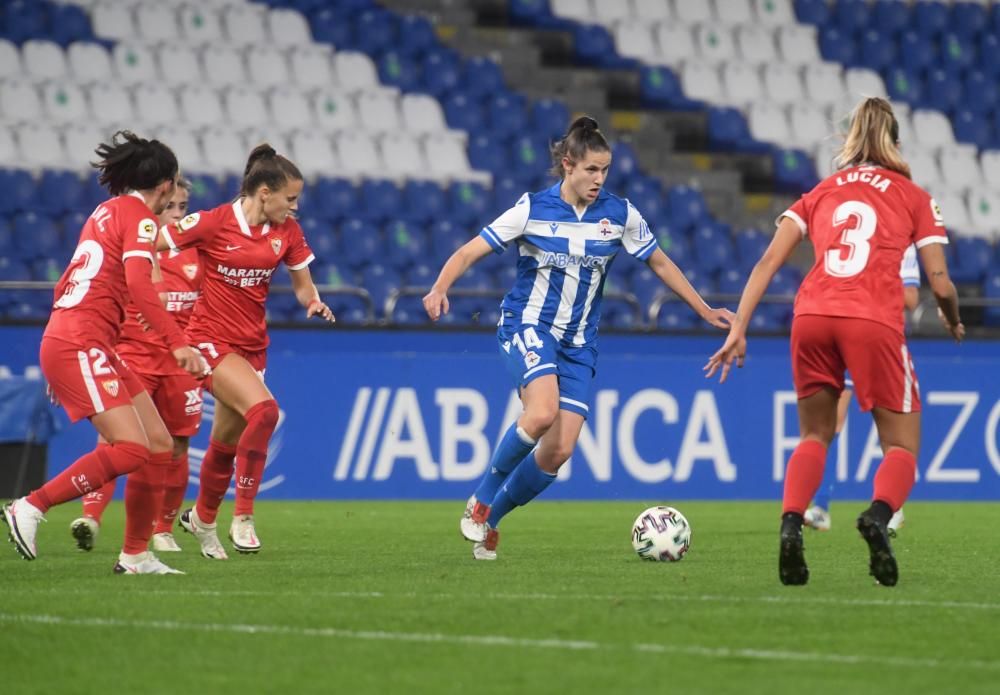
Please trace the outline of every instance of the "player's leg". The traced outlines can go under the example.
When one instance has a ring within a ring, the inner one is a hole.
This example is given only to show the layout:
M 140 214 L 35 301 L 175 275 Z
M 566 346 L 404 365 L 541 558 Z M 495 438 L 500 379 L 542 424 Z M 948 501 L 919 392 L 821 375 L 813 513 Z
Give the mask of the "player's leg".
M 178 552 L 182 550 L 173 535 L 173 525 L 177 519 L 188 484 L 189 472 L 188 450 L 190 437 L 172 435 L 174 444 L 171 465 L 167 475 L 160 512 L 157 518 L 152 539 L 154 550 L 165 552 Z
M 258 371 L 245 358 L 235 354 L 228 354 L 215 369 L 212 376 L 212 388 L 217 400 L 227 404 L 245 419 L 245 427 L 237 442 L 236 453 L 236 489 L 233 522 L 230 529 L 230 537 L 239 552 L 247 553 L 259 551 L 261 544 L 256 532 L 253 516 L 255 499 L 266 463 L 269 442 L 279 418 L 279 409 L 276 401 L 265 385 Z
M 117 478 L 113 478 L 98 489 L 88 493 L 81 498 L 82 515 L 71 523 L 70 530 L 78 549 L 89 552 L 95 545 L 104 512 L 112 500 L 116 488 Z M 105 447 L 110 446 L 100 435 L 98 438 L 97 447 Z
M 237 444 L 247 424 L 240 413 L 217 398 L 215 404 L 209 443 L 201 464 L 199 491 L 195 505 L 181 514 L 179 523 L 182 528 L 193 535 L 200 543 L 202 555 L 207 558 L 223 560 L 229 558 L 217 535 L 217 514 L 234 474 Z
M 11 539 L 19 552 L 27 559 L 34 559 L 37 554 L 35 539 L 38 525 L 50 507 L 75 499 L 100 488 L 111 479 L 138 469 L 148 461 L 150 455 L 147 435 L 118 374 L 114 370 L 105 351 L 97 347 L 81 349 L 60 341 L 43 339 L 39 356 L 43 373 L 55 396 L 73 421 L 88 417 L 101 436 L 110 444 L 97 447 L 80 458 L 37 490 L 5 506 L 3 516 L 9 527 Z
M 830 530 L 832 523 L 832 518 L 830 507 L 836 475 L 836 470 L 833 466 L 824 468 L 824 476 L 811 505 L 804 514 L 805 525 L 817 530 L 824 531 Z M 837 421 L 835 434 L 839 435 L 843 428 L 846 418 L 847 412 L 853 393 L 850 388 L 845 388 L 840 395 L 837 405 Z

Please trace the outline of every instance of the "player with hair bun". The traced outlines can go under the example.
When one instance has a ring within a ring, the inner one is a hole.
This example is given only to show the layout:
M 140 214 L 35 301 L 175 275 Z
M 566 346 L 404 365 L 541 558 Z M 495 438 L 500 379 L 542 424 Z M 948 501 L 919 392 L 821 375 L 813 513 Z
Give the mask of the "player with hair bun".
M 197 248 L 204 266 L 203 289 L 186 330 L 187 338 L 200 349 L 214 371 L 205 386 L 216 399 L 210 442 L 201 466 L 199 494 L 195 506 L 181 513 L 180 525 L 198 539 L 203 557 L 222 560 L 228 557 L 217 535 L 216 515 L 235 471 L 236 501 L 229 536 L 237 552 L 256 553 L 261 548 L 254 521 L 254 502 L 265 466 L 269 442 L 279 418 L 278 404 L 264 382 L 268 336 L 265 321 L 265 303 L 273 273 L 280 262 L 288 266 L 295 295 L 308 317 L 317 316 L 331 322 L 335 319 L 329 307 L 321 301 L 307 266 L 315 259 L 295 218 L 304 181 L 298 167 L 266 143 L 253 149 L 246 164 L 240 195 L 235 202 L 207 211 L 193 213 L 160 229 L 159 249 Z
M 551 152 L 558 183 L 538 193 L 525 193 L 514 205 L 451 256 L 422 304 L 434 321 L 449 310 L 447 291 L 468 268 L 491 252 L 502 253 L 516 241 L 518 276 L 514 286 L 503 299 L 497 337 L 501 356 L 518 388 L 524 411 L 502 438 L 476 491 L 469 500 L 459 526 L 466 539 L 473 542 L 474 559 L 495 560 L 499 521 L 515 507 L 525 505 L 554 482 L 558 469 L 569 459 L 587 416 L 597 359 L 597 332 L 606 273 L 620 249 L 645 263 L 706 322 L 721 328 L 728 326 L 731 311 L 710 308 L 664 252 L 638 210 L 627 201 L 603 190 L 611 163 L 611 150 L 595 119 L 584 116 L 575 120 Z

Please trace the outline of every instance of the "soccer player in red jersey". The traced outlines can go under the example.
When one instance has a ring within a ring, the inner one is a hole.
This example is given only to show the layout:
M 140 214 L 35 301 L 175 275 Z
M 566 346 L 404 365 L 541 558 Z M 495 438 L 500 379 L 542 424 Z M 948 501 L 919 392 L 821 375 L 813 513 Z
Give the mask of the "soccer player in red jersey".
M 197 433 L 201 421 L 202 405 L 200 381 L 178 368 L 164 342 L 141 321 L 134 306 L 129 303 L 116 352 L 140 380 L 151 397 L 172 439 L 172 462 L 167 472 L 161 510 L 157 518 L 152 540 L 154 551 L 180 552 L 172 533 L 172 528 L 188 484 L 188 448 L 190 437 Z M 182 328 L 186 326 L 200 291 L 202 276 L 201 266 L 196 248 L 177 252 L 157 252 L 158 272 L 154 269 L 154 279 L 159 275 L 156 287 L 168 310 Z M 102 515 L 114 494 L 116 478 L 82 498 L 83 515 L 71 523 L 71 532 L 81 550 L 91 550 L 98 534 Z M 160 225 L 178 221 L 187 214 L 191 183 L 180 178 L 172 198 L 158 218 Z
M 957 342 L 964 338 L 956 290 L 949 276 L 943 245 L 948 242 L 940 211 L 931 196 L 911 181 L 909 168 L 899 152 L 898 125 L 888 101 L 871 97 L 858 104 L 838 159 L 840 168 L 780 215 L 774 239 L 750 275 L 727 341 L 705 366 L 708 378 L 721 369 L 720 381 L 724 381 L 734 361 L 742 368 L 746 351 L 745 327 L 774 274 L 804 237 L 810 236 L 817 260 L 797 292 L 791 335 L 792 368 L 798 399 L 801 439 L 786 470 L 780 538 L 779 577 L 784 585 L 802 585 L 809 580 L 802 539 L 803 514 L 821 482 L 828 447 L 836 429 L 838 397 L 844 388 L 845 369 L 851 372 L 860 409 L 872 412 L 885 456 L 874 477 L 873 503 L 857 519 L 857 527 L 869 549 L 871 573 L 881 585 L 892 586 L 898 582 L 898 570 L 886 527 L 891 517 L 904 503 L 914 483 L 920 436 L 920 403 L 918 385 L 903 329 L 903 294 L 898 272 L 905 249 L 914 242 L 938 305 L 942 322 Z
M 304 179 L 296 166 L 266 143 L 252 150 L 246 166 L 239 199 L 209 211 L 193 213 L 161 229 L 159 247 L 165 249 L 198 248 L 205 272 L 201 295 L 186 330 L 188 339 L 200 349 L 214 371 L 205 385 L 217 400 L 209 445 L 203 460 L 197 504 L 181 514 L 180 525 L 199 540 L 203 556 L 215 559 L 228 558 L 216 532 L 216 515 L 233 476 L 235 456 L 236 492 L 234 515 L 229 534 L 235 549 L 245 553 L 258 552 L 261 545 L 254 526 L 253 505 L 266 461 L 269 440 L 278 422 L 279 408 L 263 379 L 269 342 L 265 322 L 265 302 L 272 275 L 281 261 L 288 267 L 297 300 L 306 308 L 306 317 L 319 316 L 331 322 L 335 319 L 329 307 L 321 301 L 307 266 L 315 259 L 295 218 Z
M 15 547 L 28 561 L 37 557 L 36 530 L 48 508 L 85 495 L 118 475 L 130 474 L 126 490 L 126 525 L 124 546 L 114 569 L 117 573 L 140 574 L 177 573 L 147 551 L 165 475 L 170 462 L 170 439 L 151 399 L 140 382 L 114 354 L 128 296 L 154 331 L 163 337 L 177 364 L 189 373 L 202 375 L 209 369 L 199 352 L 189 347 L 183 334 L 159 301 L 150 276 L 157 230 L 156 216 L 173 196 L 178 170 L 177 159 L 167 145 L 120 130 L 109 144 L 98 145 L 100 180 L 114 197 L 98 206 L 85 223 L 71 263 L 55 288 L 53 309 L 40 346 L 40 364 L 51 391 L 73 421 L 88 417 L 107 444 L 86 454 L 40 488 L 2 508 Z

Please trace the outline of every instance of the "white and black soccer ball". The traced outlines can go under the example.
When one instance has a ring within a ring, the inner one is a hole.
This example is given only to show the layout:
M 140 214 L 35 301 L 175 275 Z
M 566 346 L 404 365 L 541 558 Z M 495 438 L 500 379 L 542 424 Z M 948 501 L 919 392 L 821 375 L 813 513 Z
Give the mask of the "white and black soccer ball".
M 637 554 L 643 559 L 652 561 L 675 562 L 681 560 L 690 548 L 691 536 L 691 528 L 686 518 L 677 509 L 667 506 L 655 506 L 647 509 L 638 516 L 632 528 L 632 544 Z

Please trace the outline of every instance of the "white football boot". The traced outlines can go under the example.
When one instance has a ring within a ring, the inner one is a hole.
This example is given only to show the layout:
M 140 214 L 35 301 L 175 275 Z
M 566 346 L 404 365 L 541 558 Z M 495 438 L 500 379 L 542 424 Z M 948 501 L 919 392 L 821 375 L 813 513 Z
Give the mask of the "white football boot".
M 807 510 L 803 516 L 805 525 L 819 531 L 829 531 L 832 524 L 831 516 L 824 508 L 814 505 Z
M 45 520 L 42 512 L 27 501 L 25 496 L 9 503 L 3 507 L 3 517 L 9 528 L 9 539 L 15 546 L 18 553 L 27 560 L 32 560 L 37 557 L 36 538 L 37 530 L 40 523 Z
M 229 537 L 237 551 L 244 554 L 257 553 L 261 547 L 260 541 L 255 531 L 254 521 L 252 515 L 241 515 L 233 518 L 229 533 Z
M 497 556 L 496 550 L 499 539 L 499 530 L 487 527 L 487 532 L 484 541 L 480 542 L 475 542 L 473 546 L 473 557 L 477 560 L 496 560 Z
M 100 525 L 96 520 L 88 516 L 84 516 L 76 519 L 71 523 L 70 530 L 79 550 L 88 552 L 92 550 L 94 546 L 99 533 Z
M 116 574 L 152 574 L 156 575 L 175 574 L 185 574 L 184 572 L 174 569 L 161 562 L 150 550 L 135 555 L 120 553 L 118 561 L 113 569 Z
M 153 534 L 152 540 L 153 550 L 160 552 L 182 552 L 181 548 L 177 543 L 172 533 L 167 532 Z
M 892 538 L 896 537 L 900 529 L 904 526 L 905 520 L 903 509 L 901 508 L 894 513 L 887 526 L 888 535 Z
M 489 515 L 490 507 L 479 502 L 474 495 L 469 498 L 464 512 L 460 521 L 460 527 L 463 537 L 467 540 L 476 543 L 482 543 L 486 540 L 487 532 L 487 528 L 486 521 Z
M 226 560 L 228 557 L 224 548 L 219 540 L 216 532 L 217 524 L 206 524 L 200 521 L 195 508 L 191 508 L 180 514 L 179 523 L 184 530 L 193 535 L 199 541 L 201 553 L 205 558 L 220 560 Z

